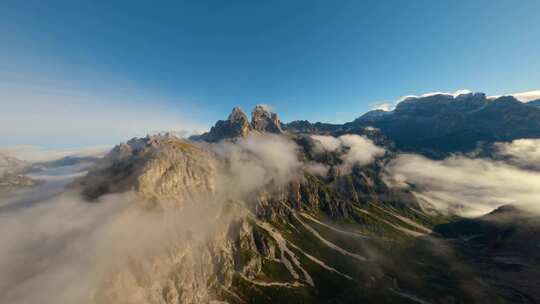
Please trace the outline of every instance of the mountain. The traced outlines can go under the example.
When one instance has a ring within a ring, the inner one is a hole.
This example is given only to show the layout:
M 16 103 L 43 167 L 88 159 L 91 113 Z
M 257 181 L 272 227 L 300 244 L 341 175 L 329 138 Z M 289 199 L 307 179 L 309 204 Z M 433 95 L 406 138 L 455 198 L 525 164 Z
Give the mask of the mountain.
M 33 171 L 37 171 L 42 170 L 46 168 L 57 167 L 69 166 L 78 165 L 90 165 L 99 159 L 99 157 L 93 156 L 81 156 L 72 155 L 66 156 L 61 158 L 49 161 L 32 163 L 31 167 L 29 170 Z
M 540 107 L 540 99 L 536 99 L 538 100 L 534 100 L 527 102 L 528 105 L 537 106 L 535 107 Z
M 487 282 L 503 284 L 496 292 L 518 303 L 536 303 L 540 301 L 540 294 L 536 285 L 540 272 L 538 267 L 540 259 L 540 251 L 531 248 L 530 244 L 540 244 L 540 216 L 521 210 L 513 205 L 504 205 L 488 214 L 478 218 L 461 220 L 436 226 L 434 230 L 444 236 L 452 239 L 463 256 L 482 276 Z
M 261 132 L 275 133 L 279 134 L 283 132 L 281 126 L 281 124 L 278 118 L 276 113 L 271 112 L 266 106 L 262 105 L 257 105 L 254 109 L 251 114 L 252 118 L 251 125 L 254 130 Z
M 276 114 L 271 112 L 265 105 L 257 105 L 252 112 L 251 116 L 252 118 L 250 123 L 245 113 L 238 107 L 233 108 L 233 109 L 227 120 L 220 120 L 213 126 L 209 132 L 198 136 L 193 136 L 192 139 L 197 140 L 202 140 L 210 142 L 217 142 L 224 139 L 230 139 L 240 137 L 245 137 L 252 132 L 266 132 L 279 134 L 283 132 L 280 122 Z
M 402 150 L 419 152 L 432 156 L 442 156 L 455 152 L 465 152 L 474 150 L 480 142 L 491 143 L 497 141 L 509 141 L 521 138 L 535 138 L 540 137 L 540 109 L 521 102 L 510 96 L 505 96 L 494 99 L 487 98 L 484 93 L 469 93 L 455 96 L 444 94 L 439 94 L 422 97 L 410 97 L 399 103 L 393 111 L 376 110 L 366 113 L 353 121 L 342 125 L 314 124 L 294 122 L 285 125 L 285 129 L 293 132 L 324 133 L 330 133 L 338 131 L 345 132 L 360 128 L 373 127 L 379 129 L 384 135 L 388 137 Z
M 4 175 L 5 174 L 16 174 L 20 173 L 30 166 L 30 163 L 27 162 L 7 155 L 3 154 L 0 153 L 0 176 Z
M 24 175 L 24 172 L 30 168 L 30 163 L 4 154 L 0 154 L 0 196 L 4 196 L 11 193 L 16 190 L 21 189 L 28 188 L 33 186 L 38 182 L 29 177 Z
M 109 195 L 134 194 L 141 207 L 141 212 L 172 226 L 157 235 L 167 238 L 164 245 L 151 244 L 152 254 L 139 256 L 132 252 L 126 267 L 112 267 L 105 275 L 102 286 L 94 295 L 94 303 L 203 303 L 224 301 L 230 303 L 437 303 L 512 303 L 517 295 L 535 300 L 536 294 L 530 285 L 514 287 L 511 281 L 496 278 L 483 280 L 484 271 L 475 265 L 475 260 L 457 258 L 449 252 L 464 250 L 443 227 L 459 223 L 459 219 L 442 214 L 419 203 L 409 190 L 387 186 L 382 171 L 395 152 L 394 143 L 378 130 L 371 128 L 351 129 L 350 134 L 343 128 L 333 129 L 332 134 L 348 136 L 378 144 L 385 152 L 374 157 L 372 162 L 343 169 L 351 148 L 320 150 L 323 139 L 281 130 L 278 118 L 262 107 L 255 107 L 250 124 L 240 109 L 235 108 L 227 120 L 218 122 L 211 131 L 190 141 L 170 135 L 158 135 L 136 138 L 117 146 L 91 168 L 88 174 L 71 185 L 93 203 L 112 203 L 105 198 Z M 424 114 L 428 117 L 444 113 L 428 103 L 420 110 L 411 99 L 396 112 L 403 116 Z M 477 96 L 476 104 L 454 105 L 455 100 L 444 97 L 446 106 L 475 111 L 483 107 L 500 107 L 483 103 L 483 97 Z M 154 229 L 154 224 L 141 227 L 142 231 Z
M 116 146 L 102 159 L 98 160 L 85 177 L 76 184 L 84 189 L 83 194 L 90 199 L 96 199 L 105 194 L 123 192 L 134 189 L 149 202 L 166 202 L 172 204 L 181 204 L 185 201 L 196 198 L 195 196 L 213 192 L 216 175 L 216 169 L 213 160 L 206 151 L 196 146 L 187 143 L 170 134 L 164 134 L 132 139 L 126 143 Z

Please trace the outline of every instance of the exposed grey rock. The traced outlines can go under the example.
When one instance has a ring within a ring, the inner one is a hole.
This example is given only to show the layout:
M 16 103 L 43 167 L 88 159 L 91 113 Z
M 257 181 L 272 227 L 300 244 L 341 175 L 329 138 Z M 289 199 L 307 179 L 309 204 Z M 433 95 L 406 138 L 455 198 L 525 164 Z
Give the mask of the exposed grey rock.
M 169 135 L 156 135 L 138 139 L 133 139 L 117 146 L 94 167 L 89 172 L 87 176 L 77 181 L 76 185 L 82 186 L 83 192 L 87 197 L 95 199 L 104 194 L 125 192 L 133 189 L 149 202 L 159 202 L 160 207 L 165 207 L 169 204 L 180 205 L 187 201 L 193 200 L 211 195 L 215 189 L 216 165 L 214 160 L 208 152 L 179 138 Z
M 193 137 L 192 139 L 198 139 L 210 142 L 216 142 L 224 139 L 228 139 L 240 137 L 244 137 L 248 135 L 252 129 L 247 117 L 242 111 L 239 107 L 235 107 L 232 111 L 227 120 L 220 120 L 212 127 L 210 131 L 202 135 Z
M 220 120 L 212 127 L 210 131 L 201 135 L 191 137 L 192 140 L 201 140 L 209 142 L 217 142 L 223 140 L 245 137 L 253 131 L 264 133 L 272 133 L 279 134 L 283 132 L 277 114 L 270 112 L 265 105 L 257 105 L 252 112 L 252 118 L 250 123 L 246 116 L 239 107 L 234 107 L 227 120 Z
M 276 113 L 271 112 L 266 106 L 262 105 L 257 105 L 252 112 L 252 116 L 251 125 L 254 130 L 261 132 L 276 133 L 278 134 L 283 132 L 282 127 L 281 129 L 281 124 Z

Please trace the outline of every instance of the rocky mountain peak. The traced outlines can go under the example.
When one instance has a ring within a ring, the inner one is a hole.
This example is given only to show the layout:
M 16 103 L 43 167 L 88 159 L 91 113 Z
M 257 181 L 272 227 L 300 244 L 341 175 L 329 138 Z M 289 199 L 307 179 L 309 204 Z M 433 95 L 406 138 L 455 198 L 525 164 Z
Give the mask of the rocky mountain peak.
M 267 106 L 263 105 L 257 105 L 253 110 L 251 114 L 251 123 L 248 119 L 247 115 L 238 107 L 234 107 L 226 120 L 219 120 L 210 131 L 199 136 L 192 137 L 193 140 L 202 140 L 210 142 L 216 142 L 225 139 L 229 139 L 247 136 L 250 132 L 254 130 L 265 133 L 282 133 L 283 131 L 277 115 L 269 110 Z
M 282 133 L 283 131 L 281 127 L 281 124 L 278 118 L 277 114 L 270 111 L 267 106 L 263 105 L 257 105 L 252 112 L 252 116 L 251 125 L 254 130 L 261 132 L 278 133 Z
M 190 139 L 197 140 L 202 140 L 210 142 L 216 142 L 220 140 L 247 136 L 251 132 L 252 128 L 247 117 L 243 111 L 238 107 L 234 107 L 226 120 L 220 120 L 212 127 L 210 131 L 199 136 L 195 136 Z
M 234 107 L 232 111 L 229 115 L 227 120 L 231 122 L 248 122 L 248 119 L 246 115 L 241 109 L 241 108 L 237 106 L 235 107 Z

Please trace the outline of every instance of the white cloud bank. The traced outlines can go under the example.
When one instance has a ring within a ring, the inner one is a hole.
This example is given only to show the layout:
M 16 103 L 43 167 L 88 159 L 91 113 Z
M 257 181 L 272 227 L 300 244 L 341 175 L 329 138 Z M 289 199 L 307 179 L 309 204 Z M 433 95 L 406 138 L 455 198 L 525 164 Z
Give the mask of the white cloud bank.
M 237 197 L 252 193 L 261 187 L 271 182 L 278 184 L 283 184 L 298 176 L 299 171 L 302 165 L 297 156 L 298 146 L 292 141 L 282 136 L 271 134 L 258 134 L 254 133 L 247 137 L 238 139 L 236 142 L 223 141 L 215 144 L 209 144 L 208 147 L 228 163 L 228 167 L 225 177 L 219 179 L 223 181 L 222 186 L 224 193 Z
M 523 169 L 523 166 L 529 167 L 538 163 L 540 140 L 519 140 L 509 144 L 499 144 L 500 153 L 511 157 L 511 163 L 486 159 L 474 159 L 461 156 L 455 156 L 439 161 L 429 159 L 418 155 L 408 154 L 400 155 L 387 166 L 387 181 L 392 185 L 411 189 L 419 199 L 440 210 L 459 214 L 465 216 L 477 216 L 487 213 L 501 205 L 510 204 L 535 212 L 540 212 L 540 171 Z M 512 160 L 518 162 L 521 166 L 512 165 Z
M 21 145 L 20 146 L 0 147 L 0 154 L 6 155 L 29 162 L 43 162 L 55 160 L 68 156 L 79 157 L 101 157 L 107 153 L 112 147 L 110 146 L 102 146 L 88 147 L 73 149 L 45 149 L 39 146 Z
M 540 139 L 518 139 L 520 140 L 515 140 L 510 143 L 499 143 L 495 144 L 498 154 L 509 157 L 511 162 L 522 167 L 526 168 L 530 168 L 540 170 Z
M 347 134 L 337 137 L 322 135 L 312 135 L 311 137 L 316 140 L 315 151 L 316 153 L 320 153 L 326 151 L 339 153 L 340 158 L 343 162 L 340 168 L 343 172 L 349 172 L 354 165 L 365 165 L 370 163 L 377 157 L 384 155 L 385 149 L 374 144 L 371 140 L 366 137 L 353 134 Z

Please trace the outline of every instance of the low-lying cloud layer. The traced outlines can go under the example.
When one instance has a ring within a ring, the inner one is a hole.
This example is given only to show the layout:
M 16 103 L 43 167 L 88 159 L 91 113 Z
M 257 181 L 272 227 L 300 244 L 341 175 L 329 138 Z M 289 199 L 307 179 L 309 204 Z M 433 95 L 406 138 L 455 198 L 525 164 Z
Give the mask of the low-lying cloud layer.
M 215 152 L 228 163 L 228 172 L 226 172 L 227 177 L 221 179 L 225 182 L 224 188 L 229 189 L 233 189 L 237 195 L 244 195 L 250 193 L 272 181 L 277 184 L 284 184 L 297 176 L 302 164 L 297 158 L 298 147 L 294 142 L 285 138 L 286 137 L 270 134 L 251 134 L 249 137 L 239 139 L 234 143 L 226 141 L 215 144 L 210 144 L 209 149 Z
M 316 140 L 315 149 L 315 153 L 321 153 L 325 151 L 332 152 L 337 152 L 343 163 L 339 168 L 345 173 L 350 171 L 354 165 L 365 165 L 370 163 L 377 157 L 384 155 L 385 149 L 374 144 L 371 140 L 366 137 L 353 134 L 348 134 L 337 137 L 322 135 L 312 135 L 312 138 Z
M 501 205 L 510 204 L 535 212 L 540 212 L 540 172 L 526 169 L 501 160 L 483 159 L 474 159 L 462 156 L 455 156 L 439 161 L 412 154 L 400 155 L 387 166 L 388 177 L 387 179 L 390 184 L 400 187 L 409 188 L 416 194 L 418 198 L 439 210 L 460 214 L 464 216 L 478 216 L 489 212 Z M 538 141 L 516 141 L 510 144 L 499 144 L 501 153 L 512 156 L 516 161 L 526 164 L 531 163 L 540 146 Z
M 499 155 L 508 157 L 509 161 L 521 167 L 540 170 L 540 139 L 518 139 L 520 140 L 515 140 L 510 143 L 497 143 L 495 146 Z
M 88 147 L 73 149 L 45 149 L 39 146 L 25 145 L 17 145 L 19 146 L 4 147 L 0 147 L 0 153 L 6 155 L 22 160 L 33 163 L 36 162 L 44 162 L 56 160 L 67 156 L 76 157 L 101 157 L 107 153 L 111 148 L 110 146 L 102 146 Z

